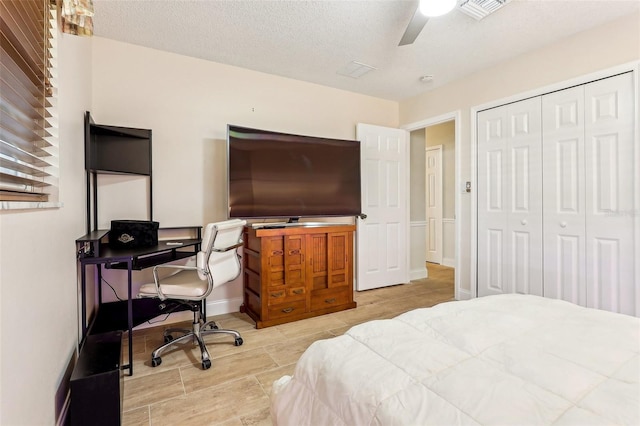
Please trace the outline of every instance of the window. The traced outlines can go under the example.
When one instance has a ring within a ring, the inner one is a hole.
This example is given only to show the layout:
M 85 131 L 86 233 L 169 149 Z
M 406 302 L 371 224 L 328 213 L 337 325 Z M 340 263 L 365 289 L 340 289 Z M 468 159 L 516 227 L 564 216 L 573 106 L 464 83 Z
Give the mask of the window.
M 1 0 L 0 5 L 0 204 L 1 209 L 52 207 L 58 206 L 58 158 L 56 88 L 56 55 L 57 29 L 55 0 Z

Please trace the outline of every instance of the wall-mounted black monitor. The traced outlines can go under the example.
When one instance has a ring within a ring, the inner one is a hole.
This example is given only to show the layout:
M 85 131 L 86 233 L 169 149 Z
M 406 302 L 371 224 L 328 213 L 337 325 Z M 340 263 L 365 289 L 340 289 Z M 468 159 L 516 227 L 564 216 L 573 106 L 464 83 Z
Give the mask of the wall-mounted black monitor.
M 294 219 L 305 217 L 355 216 L 361 214 L 360 143 L 356 141 L 296 135 L 229 125 L 227 139 L 228 179 L 228 215 L 232 218 L 285 218 Z
M 133 174 L 140 175 L 151 175 L 152 165 L 151 145 L 152 133 L 150 129 L 143 129 L 95 124 L 91 118 L 90 113 L 86 111 L 85 118 L 85 169 L 90 171 Z

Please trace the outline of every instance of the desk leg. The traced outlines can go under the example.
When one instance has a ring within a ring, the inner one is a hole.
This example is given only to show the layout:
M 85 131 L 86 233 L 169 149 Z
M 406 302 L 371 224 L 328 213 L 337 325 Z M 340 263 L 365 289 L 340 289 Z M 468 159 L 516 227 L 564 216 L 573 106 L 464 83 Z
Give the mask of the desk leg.
M 87 265 L 81 262 L 81 308 L 82 330 L 82 339 L 83 343 L 87 335 L 87 319 L 86 309 L 87 311 L 86 304 L 86 269 Z
M 127 271 L 128 277 L 128 307 L 127 305 L 128 313 L 128 350 L 129 362 L 128 366 L 129 372 L 129 376 L 133 376 L 133 362 L 132 353 L 133 337 L 132 333 L 133 323 L 132 282 L 132 259 L 129 259 L 127 263 L 128 265 Z

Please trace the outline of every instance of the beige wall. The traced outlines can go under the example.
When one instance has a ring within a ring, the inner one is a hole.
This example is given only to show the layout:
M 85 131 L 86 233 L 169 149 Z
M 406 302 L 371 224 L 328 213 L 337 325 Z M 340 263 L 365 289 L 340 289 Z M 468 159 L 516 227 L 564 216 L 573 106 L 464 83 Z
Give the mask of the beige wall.
M 399 108 L 398 103 L 257 72 L 100 38 L 93 37 L 93 104 L 91 110 L 95 122 L 102 124 L 148 128 L 153 130 L 153 176 L 154 218 L 163 226 L 197 225 L 226 218 L 226 127 L 228 123 L 291 133 L 347 139 L 354 139 L 357 122 L 393 127 L 398 127 Z M 100 187 L 100 227 L 108 228 L 110 219 L 136 218 L 146 214 L 140 207 L 145 196 L 143 179 L 102 176 Z M 235 283 L 216 289 L 207 304 L 217 300 L 239 300 L 241 296 L 241 279 Z M 143 273 L 133 277 L 137 284 L 148 279 Z
M 640 14 L 634 14 L 589 31 L 584 32 L 483 71 L 478 72 L 462 80 L 400 103 L 400 125 L 408 125 L 457 110 L 461 110 L 461 144 L 457 147 L 461 162 L 460 181 L 474 181 L 471 171 L 471 146 L 470 109 L 474 106 L 512 96 L 640 59 Z M 471 268 L 471 197 L 475 195 L 473 188 L 471 194 L 461 194 L 460 216 L 461 236 L 460 240 L 461 270 L 457 271 L 463 291 L 470 292 Z
M 0 280 L 1 300 L 0 311 L 1 343 L 1 396 L 0 425 L 55 425 L 55 395 L 67 365 L 71 359 L 77 344 L 77 292 L 75 239 L 85 234 L 84 211 L 84 185 L 83 112 L 91 106 L 91 51 L 89 39 L 64 35 L 59 42 L 59 113 L 60 199 L 64 204 L 63 208 L 41 210 L 0 211 L 0 251 L 1 257 Z

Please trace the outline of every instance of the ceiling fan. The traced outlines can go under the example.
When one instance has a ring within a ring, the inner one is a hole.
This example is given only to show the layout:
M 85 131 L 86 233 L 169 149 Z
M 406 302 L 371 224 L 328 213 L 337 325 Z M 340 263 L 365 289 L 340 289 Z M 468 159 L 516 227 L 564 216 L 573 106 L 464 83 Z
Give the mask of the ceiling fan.
M 399 43 L 399 46 L 407 45 L 413 43 L 431 17 L 441 16 L 448 13 L 456 7 L 458 0 L 420 0 L 412 18 L 407 27 Z M 461 0 L 458 6 L 459 10 L 472 17 L 479 20 L 494 12 L 511 0 Z

